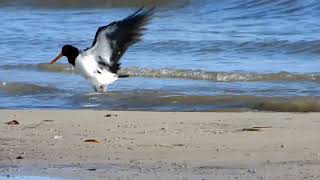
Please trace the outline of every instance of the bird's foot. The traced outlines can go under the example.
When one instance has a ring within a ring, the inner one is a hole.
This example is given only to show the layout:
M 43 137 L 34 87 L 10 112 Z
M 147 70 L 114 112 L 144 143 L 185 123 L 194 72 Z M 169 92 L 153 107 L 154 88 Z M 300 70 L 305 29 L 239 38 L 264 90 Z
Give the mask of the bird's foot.
M 102 86 L 95 86 L 93 87 L 95 91 L 95 92 L 102 93 L 107 91 L 107 87 L 104 85 L 100 85 Z
M 106 86 L 104 85 L 99 86 L 100 88 L 100 92 L 106 92 L 107 90 Z

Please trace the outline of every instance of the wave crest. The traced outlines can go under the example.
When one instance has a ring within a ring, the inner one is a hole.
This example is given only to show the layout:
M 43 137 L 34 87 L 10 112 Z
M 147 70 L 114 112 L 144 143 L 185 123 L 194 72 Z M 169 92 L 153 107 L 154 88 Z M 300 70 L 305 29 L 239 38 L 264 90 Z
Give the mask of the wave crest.
M 320 73 L 308 73 L 304 74 L 296 73 L 283 72 L 271 73 L 266 73 L 240 72 L 218 72 L 198 70 L 170 69 L 172 68 L 157 69 L 134 67 L 128 67 L 120 70 L 119 74 L 126 74 L 130 76 L 137 77 L 142 77 L 165 78 L 176 78 L 198 80 L 207 80 L 221 82 L 231 82 L 260 81 L 313 81 L 317 82 L 320 81 Z M 31 64 L 27 64 L 23 65 L 4 65 L 0 66 L 0 69 L 11 69 L 9 70 L 17 69 L 30 70 L 50 72 L 65 73 L 76 73 L 71 65 L 65 64 L 39 64 L 35 65 Z

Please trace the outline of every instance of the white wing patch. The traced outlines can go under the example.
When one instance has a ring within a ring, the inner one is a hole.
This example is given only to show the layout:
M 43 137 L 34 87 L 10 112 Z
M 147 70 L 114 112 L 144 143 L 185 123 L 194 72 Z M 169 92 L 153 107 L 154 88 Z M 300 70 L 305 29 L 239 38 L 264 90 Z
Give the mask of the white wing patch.
M 114 41 L 115 42 L 111 41 L 110 43 L 110 39 L 106 37 L 107 35 L 108 34 L 114 31 L 118 27 L 116 26 L 112 26 L 110 27 L 105 29 L 101 32 L 99 34 L 97 38 L 97 40 L 94 46 L 88 50 L 93 54 L 95 54 L 96 58 L 96 60 L 101 60 L 106 64 L 110 65 L 111 63 L 110 58 L 111 60 L 112 50 L 111 43 L 117 43 Z

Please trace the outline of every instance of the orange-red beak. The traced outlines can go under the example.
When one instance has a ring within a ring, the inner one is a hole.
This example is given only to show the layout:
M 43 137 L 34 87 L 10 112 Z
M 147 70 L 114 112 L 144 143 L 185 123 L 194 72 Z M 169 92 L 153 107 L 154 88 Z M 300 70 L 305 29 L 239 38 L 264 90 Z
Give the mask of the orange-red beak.
M 62 51 L 55 59 L 50 62 L 50 64 L 53 64 L 60 59 L 63 55 Z

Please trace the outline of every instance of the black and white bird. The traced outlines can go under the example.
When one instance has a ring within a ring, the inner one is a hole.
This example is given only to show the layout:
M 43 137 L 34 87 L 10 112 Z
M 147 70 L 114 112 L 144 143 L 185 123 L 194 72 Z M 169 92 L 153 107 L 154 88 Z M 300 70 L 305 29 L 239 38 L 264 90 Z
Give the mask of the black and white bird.
M 99 27 L 96 33 L 92 46 L 83 51 L 81 51 L 77 48 L 71 45 L 64 45 L 61 52 L 50 64 L 52 64 L 59 60 L 62 56 L 67 56 L 68 62 L 74 66 L 76 71 L 79 73 L 92 84 L 96 92 L 106 92 L 107 86 L 121 77 L 128 77 L 125 75 L 117 75 L 120 68 L 120 59 L 128 48 L 132 45 L 140 41 L 142 36 L 142 32 L 154 13 L 154 7 L 146 10 L 144 8 L 140 8 L 139 10 L 122 20 L 113 22 L 105 26 Z

